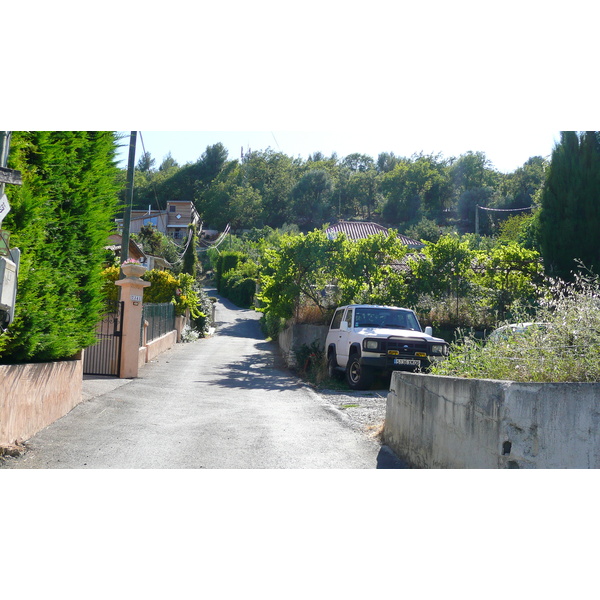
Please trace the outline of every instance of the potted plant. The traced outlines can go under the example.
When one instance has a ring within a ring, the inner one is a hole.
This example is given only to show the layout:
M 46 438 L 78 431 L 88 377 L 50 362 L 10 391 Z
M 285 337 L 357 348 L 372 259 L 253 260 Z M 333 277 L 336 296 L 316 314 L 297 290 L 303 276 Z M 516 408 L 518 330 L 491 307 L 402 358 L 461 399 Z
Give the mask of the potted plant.
M 146 272 L 146 267 L 141 264 L 138 260 L 134 259 L 128 259 L 121 264 L 121 268 L 126 277 L 140 277 Z

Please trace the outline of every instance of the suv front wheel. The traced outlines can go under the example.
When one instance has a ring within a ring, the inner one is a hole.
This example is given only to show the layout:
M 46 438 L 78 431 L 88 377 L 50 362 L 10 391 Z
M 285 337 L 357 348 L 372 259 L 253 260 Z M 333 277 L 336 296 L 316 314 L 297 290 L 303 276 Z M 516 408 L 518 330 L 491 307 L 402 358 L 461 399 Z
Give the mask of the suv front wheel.
M 373 371 L 369 368 L 361 365 L 359 357 L 356 355 L 352 355 L 349 359 L 346 370 L 346 376 L 347 382 L 350 388 L 356 390 L 363 390 L 367 389 L 371 386 L 373 379 Z

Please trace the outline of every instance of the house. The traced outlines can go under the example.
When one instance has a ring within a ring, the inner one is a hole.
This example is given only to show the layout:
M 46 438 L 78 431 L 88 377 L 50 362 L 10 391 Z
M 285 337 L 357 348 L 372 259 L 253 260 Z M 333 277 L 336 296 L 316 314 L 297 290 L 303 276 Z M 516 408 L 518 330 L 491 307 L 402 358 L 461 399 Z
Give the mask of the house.
M 189 201 L 168 201 L 166 210 L 152 210 L 149 206 L 148 210 L 131 210 L 130 233 L 139 233 L 142 227 L 151 224 L 155 226 L 157 230 L 171 238 L 176 242 L 182 242 L 186 238 L 189 225 L 193 224 L 200 225 L 200 217 L 193 203 Z M 116 219 L 118 230 L 122 231 L 123 223 L 123 219 Z
M 336 224 L 331 226 L 326 230 L 326 234 L 329 239 L 334 239 L 340 233 L 344 233 L 348 239 L 353 240 L 364 239 L 372 235 L 380 233 L 388 235 L 388 229 L 382 226 L 372 222 L 344 221 L 340 221 Z M 410 250 L 421 250 L 425 245 L 421 242 L 398 233 L 398 237 L 405 246 Z

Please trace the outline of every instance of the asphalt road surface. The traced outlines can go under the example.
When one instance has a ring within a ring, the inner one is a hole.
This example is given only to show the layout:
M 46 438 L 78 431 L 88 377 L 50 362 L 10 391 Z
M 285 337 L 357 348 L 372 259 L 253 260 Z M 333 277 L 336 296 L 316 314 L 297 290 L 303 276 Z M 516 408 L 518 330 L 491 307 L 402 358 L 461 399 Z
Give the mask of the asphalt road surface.
M 252 310 L 241 310 L 222 298 L 216 308 L 217 333 L 209 338 L 177 345 L 140 370 L 140 377 L 130 380 L 86 380 L 83 384 L 89 398 L 27 442 L 28 451 L 20 457 L 6 461 L 2 468 L 17 469 L 201 469 L 350 469 L 395 468 L 394 457 L 376 441 L 349 426 L 339 411 L 280 365 L 275 345 L 265 341 L 258 323 L 259 315 Z

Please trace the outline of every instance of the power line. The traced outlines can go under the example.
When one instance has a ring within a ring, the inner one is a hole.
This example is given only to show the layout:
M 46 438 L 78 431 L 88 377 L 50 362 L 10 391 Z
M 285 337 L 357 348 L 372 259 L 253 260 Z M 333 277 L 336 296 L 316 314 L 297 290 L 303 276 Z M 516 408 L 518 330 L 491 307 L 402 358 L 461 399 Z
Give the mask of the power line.
M 476 208 L 479 209 L 494 212 L 515 212 L 519 211 L 530 210 L 534 208 L 534 206 L 520 208 L 508 209 L 498 209 L 485 207 L 477 205 Z

